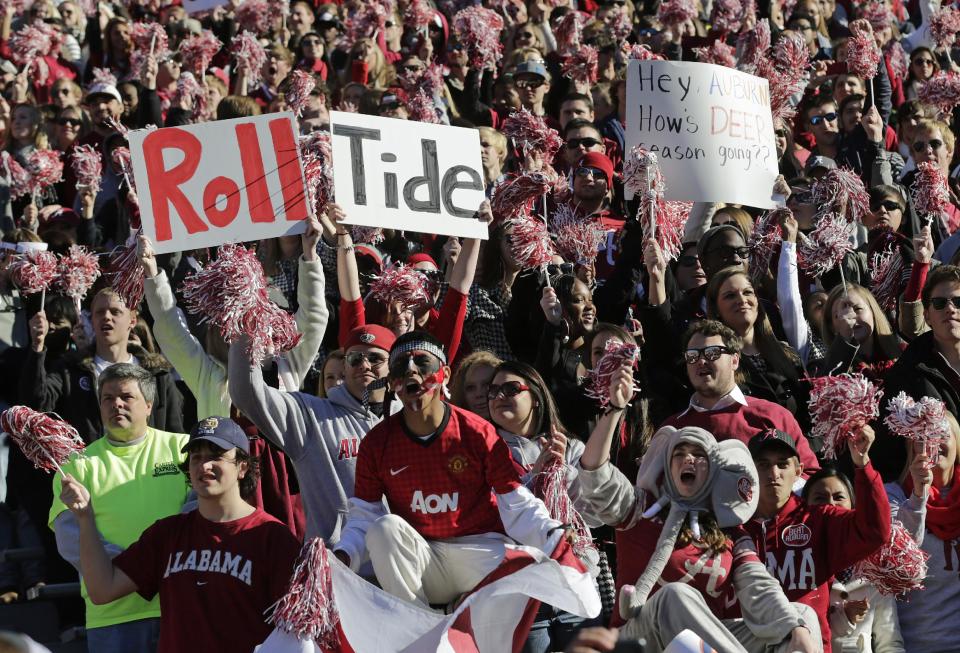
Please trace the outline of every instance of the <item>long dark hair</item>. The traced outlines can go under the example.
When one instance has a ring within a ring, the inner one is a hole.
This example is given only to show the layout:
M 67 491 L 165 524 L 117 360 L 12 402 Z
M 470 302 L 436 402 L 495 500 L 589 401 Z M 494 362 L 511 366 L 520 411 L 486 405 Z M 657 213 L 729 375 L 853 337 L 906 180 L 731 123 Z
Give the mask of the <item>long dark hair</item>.
M 534 408 L 535 416 L 535 434 L 549 437 L 555 429 L 569 438 L 573 437 L 562 423 L 554 400 L 545 381 L 536 369 L 525 363 L 518 361 L 504 361 L 497 366 L 494 372 L 494 377 L 501 372 L 520 376 L 529 388 L 536 401 Z M 491 422 L 496 423 L 491 412 Z

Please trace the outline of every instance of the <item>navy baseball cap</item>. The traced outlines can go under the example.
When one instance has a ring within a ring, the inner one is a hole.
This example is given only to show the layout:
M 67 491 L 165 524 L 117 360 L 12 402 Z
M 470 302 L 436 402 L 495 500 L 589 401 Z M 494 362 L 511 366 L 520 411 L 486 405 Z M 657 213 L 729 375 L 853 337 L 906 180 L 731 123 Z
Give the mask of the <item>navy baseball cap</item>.
M 212 416 L 199 421 L 192 429 L 187 444 L 181 449 L 181 453 L 186 453 L 193 444 L 199 441 L 207 441 L 225 450 L 236 448 L 241 450 L 249 455 L 249 440 L 245 432 L 231 418 Z
M 769 447 L 774 446 L 788 449 L 792 456 L 799 456 L 795 441 L 789 434 L 781 430 L 773 428 L 769 428 L 753 436 L 748 443 L 748 448 L 752 456 L 755 457 L 763 450 Z

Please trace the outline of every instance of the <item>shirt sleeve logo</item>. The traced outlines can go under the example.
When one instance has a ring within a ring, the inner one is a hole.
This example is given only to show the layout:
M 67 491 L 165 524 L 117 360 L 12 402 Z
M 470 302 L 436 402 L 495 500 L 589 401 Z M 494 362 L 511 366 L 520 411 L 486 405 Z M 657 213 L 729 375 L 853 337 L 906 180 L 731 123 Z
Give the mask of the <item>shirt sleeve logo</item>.
M 449 471 L 455 474 L 460 474 L 467 468 L 468 464 L 467 458 L 459 454 L 451 457 L 448 462 L 448 467 Z
M 812 539 L 812 533 L 809 527 L 804 523 L 787 526 L 782 532 L 782 540 L 785 545 L 793 547 L 802 547 L 807 545 Z
M 78 384 L 81 389 L 85 391 L 92 391 L 92 385 L 90 377 L 84 375 L 79 378 Z
M 740 477 L 737 483 L 737 488 L 740 498 L 747 503 L 751 502 L 753 495 L 753 485 L 748 477 Z

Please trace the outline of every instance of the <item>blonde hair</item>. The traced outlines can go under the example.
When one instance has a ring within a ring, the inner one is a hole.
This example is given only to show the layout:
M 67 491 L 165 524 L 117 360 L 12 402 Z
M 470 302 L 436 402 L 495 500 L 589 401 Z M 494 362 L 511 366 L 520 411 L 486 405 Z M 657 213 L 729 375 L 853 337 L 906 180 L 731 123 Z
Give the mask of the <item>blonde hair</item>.
M 508 152 L 508 145 L 506 136 L 499 131 L 491 127 L 483 126 L 477 128 L 480 134 L 481 139 L 485 138 L 489 140 L 497 151 L 499 156 L 501 167 L 505 163 Z
M 898 358 L 901 352 L 898 339 L 893 330 L 885 314 L 872 294 L 867 288 L 852 282 L 847 282 L 845 289 L 842 285 L 833 288 L 825 302 L 821 332 L 824 344 L 828 347 L 832 344 L 837 336 L 832 324 L 833 308 L 838 301 L 846 298 L 848 293 L 856 293 L 868 306 L 873 316 L 874 326 L 873 334 L 874 354 L 882 354 L 886 359 L 891 360 Z
M 717 210 L 714 215 L 713 221 L 713 225 L 717 227 L 716 216 L 722 214 L 726 214 L 731 218 L 731 222 L 740 229 L 745 242 L 748 241 L 753 231 L 754 223 L 753 219 L 747 211 L 738 207 L 728 205 Z
M 471 369 L 476 366 L 487 365 L 495 369 L 502 363 L 501 359 L 491 352 L 487 351 L 476 351 L 463 358 L 460 363 L 451 381 L 450 387 L 452 404 L 459 407 L 465 407 L 466 403 L 465 392 L 466 377 Z
M 937 119 L 927 118 L 919 121 L 914 131 L 915 135 L 921 132 L 931 132 L 939 130 L 944 141 L 948 146 L 948 149 L 953 152 L 955 144 L 955 136 L 947 123 Z

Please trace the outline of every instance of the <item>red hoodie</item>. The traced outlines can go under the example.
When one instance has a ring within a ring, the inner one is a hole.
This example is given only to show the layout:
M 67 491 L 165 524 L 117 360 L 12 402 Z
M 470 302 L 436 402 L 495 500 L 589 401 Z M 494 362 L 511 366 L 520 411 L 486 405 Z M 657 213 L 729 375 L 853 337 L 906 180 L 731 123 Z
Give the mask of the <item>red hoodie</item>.
M 828 617 L 830 582 L 834 575 L 873 553 L 890 538 L 891 528 L 890 505 L 879 475 L 869 462 L 864 468 L 856 470 L 854 482 L 857 509 L 849 510 L 833 506 L 808 506 L 793 494 L 773 520 L 754 518 L 745 525 L 770 573 L 779 580 L 789 601 L 807 604 L 816 611 L 819 619 L 825 653 L 831 653 L 831 635 Z

